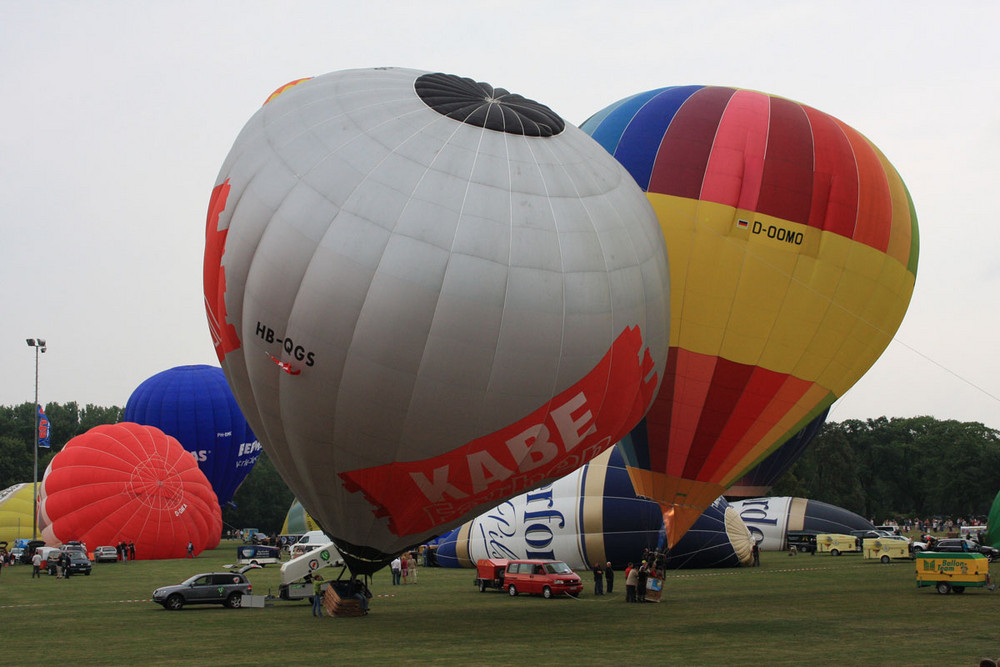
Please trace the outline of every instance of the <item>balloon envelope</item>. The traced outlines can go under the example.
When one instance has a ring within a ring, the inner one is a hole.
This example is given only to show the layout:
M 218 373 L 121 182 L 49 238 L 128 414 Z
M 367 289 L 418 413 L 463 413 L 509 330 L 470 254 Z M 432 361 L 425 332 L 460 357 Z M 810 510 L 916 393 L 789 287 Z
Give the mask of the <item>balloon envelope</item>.
M 33 516 L 33 483 L 28 483 L 17 484 L 0 491 L 0 541 L 5 541 L 11 544 L 18 539 L 31 539 L 34 527 Z
M 669 278 L 661 232 L 648 202 L 629 175 L 592 140 L 543 105 L 498 88 L 449 75 L 395 67 L 330 73 L 280 89 L 246 124 L 220 171 L 209 209 L 204 272 L 206 307 L 218 354 L 242 410 L 285 481 L 356 571 L 375 570 L 396 554 L 511 496 L 566 474 L 613 444 L 642 417 L 658 385 L 667 344 Z
M 855 530 L 869 530 L 874 528 L 873 524 L 859 515 L 846 509 L 819 501 L 802 498 L 782 497 L 763 497 L 732 502 L 732 506 L 758 542 L 762 550 L 783 550 L 787 547 L 786 536 L 788 531 L 803 531 L 817 533 L 829 533 L 848 534 Z
M 829 412 L 828 408 L 791 437 L 727 489 L 726 498 L 739 498 L 764 497 L 771 488 L 791 467 L 801 456 L 809 445 L 822 429 Z
M 219 541 L 222 527 L 220 506 L 210 484 L 191 456 L 176 440 L 154 427 L 127 422 L 98 426 L 70 440 L 52 460 L 39 487 L 39 522 L 42 539 L 52 546 L 78 539 L 89 546 L 114 545 L 122 541 L 135 542 L 137 559 L 181 558 L 185 556 L 188 542 L 192 543 L 196 554 Z
M 690 526 L 702 510 L 748 470 L 843 395 L 881 354 L 902 320 L 914 286 L 918 251 L 917 223 L 910 197 L 896 170 L 871 142 L 841 121 L 800 103 L 754 91 L 714 86 L 679 86 L 649 91 L 624 99 L 595 114 L 581 126 L 628 168 L 656 210 L 671 260 L 671 333 L 666 375 L 651 410 L 625 443 L 638 492 L 661 501 L 672 544 Z
M 154 426 L 178 440 L 193 457 L 211 483 L 221 505 L 228 503 L 251 470 L 261 451 L 260 445 L 243 416 L 221 368 L 204 365 L 187 365 L 168 369 L 145 380 L 134 390 L 125 407 L 124 421 Z
M 311 531 L 322 530 L 316 522 L 308 513 L 299 501 L 295 499 L 289 508 L 282 526 L 281 535 L 302 535 Z
M 478 560 L 486 558 L 541 558 L 562 560 L 575 569 L 589 569 L 595 562 L 610 563 L 616 569 L 624 569 L 629 562 L 639 563 L 646 549 L 663 552 L 665 545 L 662 514 L 657 503 L 636 496 L 624 461 L 617 447 L 596 458 L 578 470 L 550 484 L 513 498 L 444 535 L 437 544 L 437 562 L 446 567 L 474 567 Z M 667 554 L 665 566 L 670 569 L 736 566 L 749 560 L 752 541 L 749 531 L 724 499 L 720 498 L 707 509 L 683 539 Z

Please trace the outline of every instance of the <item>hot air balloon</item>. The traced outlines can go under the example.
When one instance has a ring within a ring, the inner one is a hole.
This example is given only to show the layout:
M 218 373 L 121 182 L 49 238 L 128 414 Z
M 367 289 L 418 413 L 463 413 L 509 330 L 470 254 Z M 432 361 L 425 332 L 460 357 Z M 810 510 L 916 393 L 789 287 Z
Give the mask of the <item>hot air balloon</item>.
M 14 485 L 0 491 L 0 541 L 11 543 L 18 539 L 31 539 L 34 527 L 33 516 L 33 483 L 23 483 Z
M 355 573 L 373 572 L 399 553 L 512 496 L 564 475 L 616 443 L 644 415 L 660 381 L 669 330 L 668 273 L 662 236 L 649 203 L 626 171 L 595 142 L 542 104 L 469 79 L 396 67 L 335 72 L 283 87 L 246 123 L 221 170 L 209 205 L 204 272 L 206 308 L 219 359 L 244 414 L 286 483 L 337 546 Z
M 661 552 L 665 547 L 662 513 L 657 503 L 636 496 L 621 451 L 617 447 L 602 454 L 576 471 L 552 483 L 511 499 L 444 535 L 437 543 L 436 562 L 445 567 L 474 567 L 480 559 L 514 559 L 537 558 L 561 560 L 575 569 L 589 569 L 594 562 L 611 563 L 615 569 L 624 569 L 629 562 L 638 562 L 646 551 Z M 661 565 L 669 570 L 736 566 L 749 563 L 753 541 L 747 528 L 724 498 L 719 498 L 699 517 L 694 526 L 664 557 Z
M 211 483 L 221 506 L 229 503 L 239 486 L 250 472 L 262 448 L 242 415 L 221 368 L 205 365 L 186 365 L 172 368 L 154 375 L 141 383 L 132 393 L 125 407 L 124 420 L 156 427 L 179 441 L 194 458 Z
M 821 431 L 829 412 L 828 408 L 791 437 L 727 489 L 726 494 L 727 499 L 761 497 L 767 495 L 771 488 L 791 467 L 801 456 L 812 441 Z
M 816 534 L 823 533 L 848 534 L 852 531 L 873 529 L 871 522 L 851 511 L 828 503 L 803 498 L 781 497 L 763 497 L 732 502 L 731 506 L 743 521 L 760 545 L 761 550 L 770 551 L 787 549 L 787 531 L 802 531 Z
M 581 126 L 628 168 L 655 208 L 667 243 L 671 274 L 671 330 L 666 375 L 651 410 L 624 443 L 638 493 L 661 502 L 672 544 L 679 539 L 703 509 L 759 461 L 818 416 L 853 385 L 881 354 L 902 320 L 914 286 L 918 251 L 917 221 L 910 197 L 896 170 L 871 142 L 841 121 L 802 104 L 760 92 L 716 86 L 678 86 L 649 91 L 624 99 L 595 114 Z
M 222 527 L 220 507 L 211 485 L 192 457 L 178 441 L 154 427 L 127 422 L 98 426 L 71 439 L 49 464 L 39 487 L 39 526 L 42 538 L 51 546 L 77 539 L 91 546 L 117 544 L 123 541 L 135 542 L 137 559 L 179 558 L 186 555 L 188 542 L 192 543 L 195 554 L 218 542 Z
M 281 535 L 301 535 L 308 532 L 320 530 L 319 526 L 313 518 L 308 513 L 298 500 L 294 500 L 287 513 L 281 529 Z

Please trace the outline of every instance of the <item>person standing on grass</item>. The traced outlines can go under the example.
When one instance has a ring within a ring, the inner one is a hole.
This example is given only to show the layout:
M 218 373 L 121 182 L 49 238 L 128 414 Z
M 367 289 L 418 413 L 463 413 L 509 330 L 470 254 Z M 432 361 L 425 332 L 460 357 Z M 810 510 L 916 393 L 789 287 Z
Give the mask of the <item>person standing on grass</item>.
M 595 590 L 595 596 L 603 595 L 603 569 L 599 562 L 595 562 L 593 569 Z
M 392 576 L 392 585 L 396 585 L 400 584 L 401 561 L 398 556 L 392 560 L 390 565 Z
M 323 614 L 322 601 L 323 594 L 322 589 L 322 584 L 323 580 L 322 576 L 318 574 L 312 575 L 313 591 L 313 603 L 312 614 L 313 616 L 322 618 Z
M 41 578 L 40 572 L 41 564 L 41 554 L 36 550 L 32 557 L 31 562 L 33 567 L 32 574 L 32 578 Z
M 649 569 L 646 561 L 644 559 L 638 570 L 638 574 L 636 586 L 636 602 L 645 602 L 646 585 L 648 577 Z
M 636 602 L 636 589 L 638 578 L 638 572 L 630 561 L 626 570 L 626 591 L 625 602 Z
M 408 567 L 409 574 L 413 584 L 417 583 L 417 559 L 411 554 L 409 558 Z
M 605 568 L 604 572 L 606 583 L 606 591 L 609 595 L 613 592 L 614 574 L 611 562 L 607 562 Z
M 408 576 L 408 568 L 409 558 L 407 554 L 403 554 L 400 561 L 400 574 L 403 584 L 409 583 L 407 580 Z
M 190 558 L 194 558 L 194 551 L 193 544 L 190 540 L 187 546 L 187 557 Z

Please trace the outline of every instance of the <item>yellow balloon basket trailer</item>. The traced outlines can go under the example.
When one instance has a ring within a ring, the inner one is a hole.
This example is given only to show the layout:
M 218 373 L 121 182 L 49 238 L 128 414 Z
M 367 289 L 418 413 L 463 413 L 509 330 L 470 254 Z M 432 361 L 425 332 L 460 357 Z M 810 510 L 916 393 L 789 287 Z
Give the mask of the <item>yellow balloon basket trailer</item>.
M 933 586 L 942 595 L 951 592 L 961 594 L 968 587 L 986 587 L 991 591 L 997 587 L 991 580 L 989 569 L 989 560 L 985 555 L 977 553 L 944 553 L 924 552 L 916 555 L 915 561 L 916 571 L 916 582 L 918 587 Z

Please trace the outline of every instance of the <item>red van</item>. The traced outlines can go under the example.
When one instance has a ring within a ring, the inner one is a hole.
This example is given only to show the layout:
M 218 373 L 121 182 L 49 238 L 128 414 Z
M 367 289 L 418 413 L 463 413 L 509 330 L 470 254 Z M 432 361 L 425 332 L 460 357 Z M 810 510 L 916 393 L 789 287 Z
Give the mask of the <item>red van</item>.
M 582 579 L 564 562 L 549 560 L 510 560 L 507 565 L 502 582 L 511 597 L 515 596 L 519 593 L 539 594 L 546 598 L 562 594 L 579 595 L 583 588 Z

